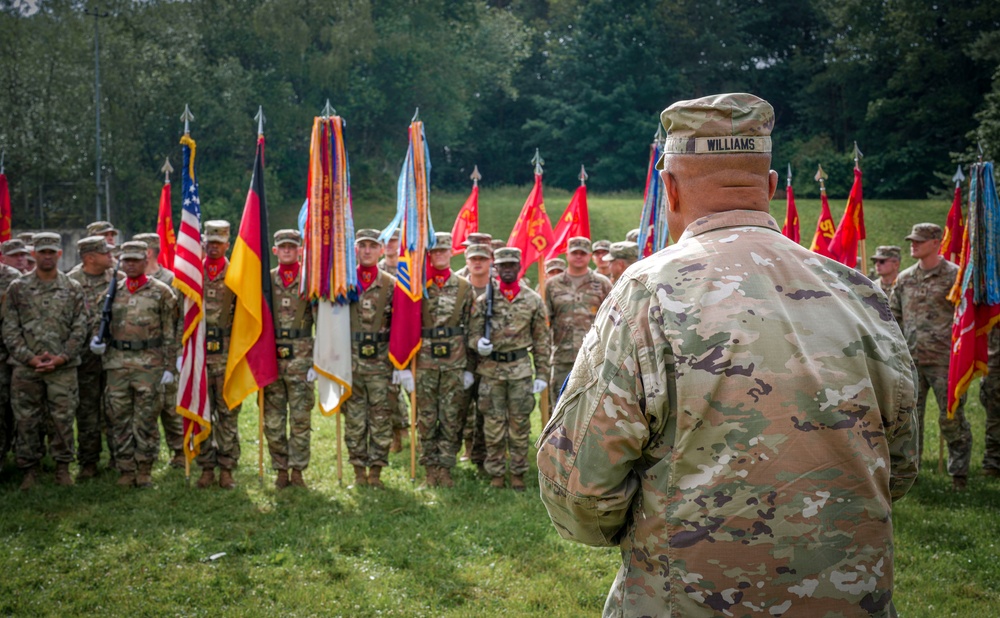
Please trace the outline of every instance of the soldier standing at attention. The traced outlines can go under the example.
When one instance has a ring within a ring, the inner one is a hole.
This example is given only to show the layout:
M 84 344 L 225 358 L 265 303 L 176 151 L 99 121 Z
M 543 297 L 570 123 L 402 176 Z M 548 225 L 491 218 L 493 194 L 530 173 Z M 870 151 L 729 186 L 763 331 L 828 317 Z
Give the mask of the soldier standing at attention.
M 463 247 L 467 248 L 469 246 L 475 244 L 484 244 L 489 245 L 492 240 L 492 235 L 478 232 L 474 232 L 469 234 L 467 238 L 463 243 Z M 455 272 L 457 275 L 467 279 L 469 278 L 469 266 L 467 262 L 462 268 Z
M 96 474 L 101 451 L 101 427 L 105 429 L 110 454 L 109 469 L 116 466 L 114 452 L 114 436 L 109 425 L 104 406 L 105 377 L 101 357 L 88 349 L 81 352 L 81 361 L 77 369 L 79 400 L 76 413 L 78 453 L 77 458 L 80 465 L 77 481 L 93 478 Z M 88 310 L 87 341 L 97 335 L 102 316 L 104 300 L 113 276 L 113 260 L 110 246 L 102 235 L 85 237 L 77 242 L 77 249 L 82 262 L 68 273 L 68 277 L 80 284 Z
M 68 466 L 73 460 L 73 424 L 78 402 L 77 371 L 80 353 L 87 341 L 87 308 L 80 285 L 58 270 L 57 265 L 61 252 L 61 237 L 54 233 L 35 234 L 34 254 L 37 265 L 36 271 L 12 281 L 4 298 L 2 334 L 9 356 L 7 362 L 13 366 L 11 381 L 11 401 L 16 427 L 16 463 L 25 473 L 20 489 L 28 490 L 36 483 L 39 465 L 44 453 L 40 430 L 47 415 L 51 420 L 50 452 L 56 463 L 55 482 L 60 485 L 73 485 Z
M 18 271 L 19 275 L 24 273 L 27 269 L 29 250 L 23 240 L 17 239 L 12 239 L 4 241 L 0 250 L 0 262 Z
M 611 245 L 610 240 L 598 240 L 593 242 L 592 247 L 593 252 L 592 257 L 595 267 L 596 272 L 610 278 L 610 267 L 609 263 L 605 262 L 603 258 L 609 253 Z
M 627 268 L 638 261 L 638 248 L 637 244 L 633 242 L 624 241 L 612 244 L 610 249 L 603 259 L 609 266 L 612 284 L 616 283 Z
M 567 242 L 567 271 L 547 281 L 545 289 L 545 303 L 548 314 L 552 339 L 551 376 L 549 394 L 551 405 L 555 406 L 562 385 L 572 368 L 578 352 L 585 336 L 593 324 L 598 310 L 613 286 L 608 278 L 592 271 L 588 267 L 591 257 L 591 243 L 586 237 L 572 237 Z
M 127 278 L 118 282 L 112 312 L 109 343 L 101 343 L 95 336 L 90 343 L 90 350 L 97 355 L 102 355 L 106 375 L 105 408 L 115 442 L 116 463 L 121 473 L 116 485 L 123 487 L 152 487 L 152 464 L 157 460 L 160 442 L 158 419 L 163 403 L 161 386 L 173 382 L 177 351 L 175 330 L 177 322 L 176 297 L 167 285 L 146 275 L 148 245 L 140 240 L 122 243 L 120 260 Z
M 165 441 L 172 454 L 169 465 L 175 468 L 183 469 L 185 465 L 183 451 L 183 419 L 177 411 L 178 381 L 174 380 L 169 383 L 162 385 L 163 403 L 160 414 L 160 420 L 163 430 Z M 148 248 L 145 275 L 167 285 L 175 297 L 177 313 L 177 324 L 175 330 L 176 339 L 173 343 L 177 349 L 178 358 L 182 353 L 183 318 L 182 311 L 183 301 L 180 290 L 173 286 L 174 274 L 171 270 L 160 266 L 158 259 L 160 252 L 160 239 L 157 233 L 141 233 L 132 238 L 136 241 L 145 242 Z
M 13 441 L 15 430 L 13 413 L 10 404 L 10 390 L 11 368 L 8 364 L 8 354 L 1 335 L 0 337 L 0 469 L 1 471 Z M 0 261 L 0 308 L 8 288 L 13 281 L 21 276 L 20 270 L 4 261 Z M 23 248 L 23 242 L 17 239 L 11 239 L 0 245 L 0 254 L 6 256 L 6 252 L 13 247 L 20 247 L 19 251 L 26 252 Z M 2 311 L 0 311 L 0 324 L 2 324 Z
M 462 416 L 468 405 L 468 390 L 474 383 L 474 356 L 468 353 L 468 326 L 475 294 L 469 281 L 451 272 L 452 237 L 450 233 L 437 232 L 435 246 L 428 251 L 430 263 L 426 272 L 427 286 L 422 303 L 422 343 L 417 358 L 416 392 L 421 453 L 420 464 L 426 468 L 426 486 L 453 487 L 451 469 L 455 466 L 457 454 L 462 442 Z
M 391 381 L 399 383 L 410 393 L 413 389 L 413 378 L 409 371 L 394 371 L 388 355 L 389 332 L 395 279 L 377 267 L 382 248 L 377 229 L 361 229 L 356 232 L 355 246 L 358 258 L 359 299 L 350 305 L 350 315 L 352 342 L 352 396 L 343 403 L 345 423 L 345 442 L 355 474 L 355 486 L 360 487 L 368 485 L 377 488 L 384 486 L 380 478 L 382 468 L 388 465 L 388 455 L 392 437 L 392 409 L 389 399 Z
M 530 415 L 535 406 L 534 395 L 544 390 L 549 372 L 550 345 L 544 303 L 538 294 L 518 281 L 521 256 L 521 249 L 504 247 L 494 252 L 494 262 L 499 272 L 500 283 L 494 291 L 491 316 L 487 294 L 477 298 L 470 324 L 470 341 L 480 356 L 476 372 L 480 376 L 479 395 L 479 411 L 483 414 L 486 449 L 485 471 L 492 477 L 491 488 L 505 488 L 508 453 L 510 462 L 511 486 L 515 491 L 525 491 L 524 475 L 529 469 L 527 458 L 530 427 Z M 490 324 L 490 339 L 482 336 L 488 319 Z
M 211 406 L 211 435 L 202 445 L 196 461 L 203 471 L 196 485 L 200 488 L 207 488 L 215 483 L 214 469 L 220 467 L 219 486 L 225 489 L 233 489 L 236 485 L 232 472 L 237 467 L 240 455 L 240 440 L 238 426 L 239 406 L 230 411 L 224 399 L 223 391 L 233 315 L 235 308 L 235 295 L 224 283 L 229 262 L 225 255 L 229 248 L 230 225 L 227 221 L 216 220 L 205 222 L 204 299 L 204 314 L 206 326 L 206 358 L 209 402 Z
M 278 379 L 265 388 L 265 408 L 264 413 L 265 433 L 273 467 L 277 472 L 275 487 L 279 490 L 291 485 L 307 489 L 302 473 L 308 467 L 310 459 L 311 419 L 315 401 L 313 358 L 315 305 L 299 294 L 300 271 L 299 250 L 302 240 L 298 230 L 285 229 L 275 232 L 273 253 L 277 256 L 278 266 L 271 271 L 272 304 L 275 322 L 276 350 L 278 361 Z
M 87 236 L 103 236 L 110 247 L 115 247 L 118 234 L 118 230 L 109 222 L 105 221 L 97 221 L 87 225 Z
M 643 616 L 759 615 L 763 616 L 892 615 L 893 559 L 892 503 L 905 495 L 917 473 L 912 361 L 884 297 L 867 278 L 784 237 L 768 209 L 779 178 L 770 168 L 771 105 L 751 94 L 727 94 L 677 102 L 660 114 L 667 133 L 663 157 L 657 164 L 666 191 L 668 228 L 677 243 L 633 265 L 614 287 L 585 343 L 553 416 L 537 442 L 541 498 L 562 537 L 593 546 L 620 545 L 622 563 L 606 601 L 604 615 Z
M 982 472 L 984 476 L 992 478 L 1000 478 L 1000 327 L 994 326 L 989 336 L 988 343 L 988 374 L 981 379 L 980 400 L 986 412 L 985 431 L 985 445 Z
M 960 491 L 966 489 L 972 442 L 971 428 L 964 414 L 965 395 L 959 402 L 953 418 L 947 419 L 948 375 L 951 348 L 952 325 L 955 307 L 947 298 L 959 270 L 957 266 L 939 255 L 943 229 L 934 223 L 921 223 L 913 226 L 911 233 L 906 238 L 910 243 L 910 255 L 919 262 L 899 273 L 890 300 L 891 310 L 906 336 L 910 353 L 916 364 L 918 383 L 916 410 L 919 420 L 918 454 L 922 454 L 925 410 L 928 391 L 933 389 L 939 410 L 939 425 L 941 434 L 949 445 L 948 468 L 954 490 Z
M 881 290 L 888 297 L 890 297 L 895 286 L 900 267 L 901 248 L 897 246 L 878 246 L 875 254 L 871 258 L 874 264 L 875 270 L 879 278 L 872 280 L 876 288 Z
M 566 269 L 566 261 L 561 258 L 553 258 L 545 261 L 545 272 L 547 279 L 563 273 Z
M 408 406 L 401 401 L 400 389 L 398 384 L 390 384 L 389 399 L 392 412 L 392 426 L 393 432 L 390 447 L 390 452 L 394 453 L 402 451 L 403 438 L 410 425 L 408 415 Z M 384 254 L 378 263 L 378 268 L 395 278 L 397 274 L 399 251 L 400 232 L 397 228 L 392 234 L 385 248 Z
M 464 428 L 463 433 L 465 445 L 465 454 L 461 460 L 471 460 L 477 467 L 481 473 L 485 474 L 484 464 L 486 456 L 483 416 L 478 405 L 479 375 L 474 373 L 474 383 L 468 390 L 469 395 L 465 412 L 460 417 L 459 422 Z M 468 279 L 473 289 L 474 299 L 485 294 L 492 276 L 492 249 L 489 244 L 470 244 L 465 251 L 466 268 L 469 273 Z M 482 333 L 469 331 L 466 336 L 471 340 L 478 338 Z

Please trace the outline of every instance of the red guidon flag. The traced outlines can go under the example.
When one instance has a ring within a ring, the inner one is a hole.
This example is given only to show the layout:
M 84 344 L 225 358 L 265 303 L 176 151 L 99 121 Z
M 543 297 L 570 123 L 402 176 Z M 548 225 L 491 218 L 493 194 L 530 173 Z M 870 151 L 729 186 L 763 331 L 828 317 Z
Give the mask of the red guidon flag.
M 782 230 L 783 235 L 797 243 L 800 243 L 800 233 L 799 218 L 795 201 L 793 189 L 790 183 L 786 186 L 786 216 Z
M 829 251 L 830 257 L 851 268 L 855 268 L 857 264 L 859 242 L 866 238 L 863 208 L 862 185 L 862 173 L 860 169 L 854 168 L 854 181 L 843 217 L 829 244 Z
M 469 234 L 478 232 L 478 208 L 479 188 L 477 183 L 473 187 L 469 196 L 461 208 L 451 231 L 452 239 L 452 256 L 464 253 L 465 248 L 463 244 L 467 239 Z
M 940 253 L 944 258 L 954 263 L 959 263 L 963 249 L 964 223 L 963 219 L 961 190 L 960 186 L 956 186 L 952 205 L 947 216 L 943 239 L 941 244 Z
M 259 134 L 252 178 L 239 231 L 224 282 L 237 295 L 223 391 L 227 405 L 232 409 L 241 404 L 244 398 L 276 380 L 278 376 L 275 336 L 271 299 L 271 281 L 267 245 L 268 227 L 263 178 L 264 137 Z
M 160 241 L 160 252 L 157 260 L 160 266 L 169 269 L 173 268 L 176 248 L 176 239 L 172 221 L 171 198 L 171 186 L 169 180 L 164 183 L 161 193 L 158 212 L 157 231 Z
M 558 222 L 554 234 L 554 241 L 544 258 L 551 259 L 566 251 L 569 238 L 581 236 L 590 239 L 590 228 L 586 185 L 581 184 L 576 190 L 572 198 Z
M 829 205 L 827 196 L 825 190 L 821 191 L 821 212 L 810 248 L 813 251 L 827 257 L 831 257 L 829 250 L 829 243 L 833 236 L 835 231 L 835 227 Z
M 509 238 L 507 246 L 519 248 L 522 255 L 519 279 L 523 277 L 529 265 L 544 258 L 554 241 L 554 234 L 544 206 L 542 182 L 542 175 L 536 172 L 534 185 L 522 209 Z
M 6 175 L 0 172 L 0 242 L 11 239 L 12 223 L 10 196 L 8 182 Z

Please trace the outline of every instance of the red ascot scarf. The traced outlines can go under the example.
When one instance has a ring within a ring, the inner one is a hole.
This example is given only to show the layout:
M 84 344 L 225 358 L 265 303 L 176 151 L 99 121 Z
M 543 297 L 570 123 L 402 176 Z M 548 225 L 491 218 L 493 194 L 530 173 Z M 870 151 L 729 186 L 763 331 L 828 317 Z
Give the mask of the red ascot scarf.
M 143 286 L 147 283 L 148 279 L 145 274 L 141 274 L 139 277 L 133 278 L 130 277 L 126 279 L 126 286 L 130 293 L 134 294 Z
M 204 264 L 210 281 L 214 281 L 224 269 L 226 265 L 226 261 L 224 257 L 216 259 L 210 258 L 206 258 Z
M 433 282 L 439 288 L 443 287 L 451 275 L 451 271 L 447 268 L 442 270 L 436 268 L 428 264 L 426 273 L 427 275 L 428 286 Z
M 502 294 L 507 300 L 509 302 L 513 302 L 513 299 L 516 297 L 520 290 L 520 285 L 518 281 L 508 284 L 502 281 L 499 284 L 499 289 Z
M 292 285 L 299 274 L 300 268 L 300 264 L 296 262 L 291 264 L 279 264 L 279 273 L 283 284 L 286 288 Z
M 358 282 L 363 291 L 366 291 L 378 277 L 378 266 L 361 266 L 359 265 L 357 270 L 358 274 Z

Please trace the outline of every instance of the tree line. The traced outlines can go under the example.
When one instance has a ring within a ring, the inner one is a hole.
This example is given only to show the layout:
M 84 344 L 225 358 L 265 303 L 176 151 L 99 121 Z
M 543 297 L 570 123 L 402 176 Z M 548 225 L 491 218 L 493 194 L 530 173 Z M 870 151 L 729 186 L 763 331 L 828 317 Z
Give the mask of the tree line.
M 165 157 L 180 166 L 181 111 L 191 105 L 204 216 L 238 219 L 250 180 L 258 105 L 266 113 L 266 185 L 271 208 L 298 208 L 305 196 L 310 126 L 327 101 L 345 118 L 355 200 L 392 200 L 407 141 L 406 128 L 417 107 L 427 129 L 434 189 L 465 189 L 474 164 L 483 172 L 483 186 L 530 182 L 530 160 L 537 146 L 546 161 L 546 184 L 572 188 L 583 163 L 594 191 L 641 191 L 659 112 L 672 101 L 726 91 L 749 91 L 768 99 L 776 109 L 774 167 L 792 165 L 797 196 L 819 195 L 813 176 L 819 163 L 827 170 L 830 195 L 847 195 L 854 142 L 863 150 L 866 197 L 921 198 L 946 191 L 956 164 L 973 159 L 978 143 L 990 158 L 1000 145 L 1000 2 L 923 0 L 419 0 L 0 0 L 0 142 L 11 187 L 15 227 L 79 227 L 95 217 L 94 23 L 99 35 L 102 203 L 110 202 L 115 223 L 127 230 L 152 229 Z

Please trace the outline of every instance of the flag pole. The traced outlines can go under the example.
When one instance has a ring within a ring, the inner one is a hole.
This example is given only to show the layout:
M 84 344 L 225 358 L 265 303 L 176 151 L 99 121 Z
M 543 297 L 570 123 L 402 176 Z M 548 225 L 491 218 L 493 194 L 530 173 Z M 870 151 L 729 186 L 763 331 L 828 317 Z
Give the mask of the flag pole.
M 263 453 L 264 449 L 264 389 L 260 388 L 258 391 L 258 453 L 258 476 L 259 484 L 263 487 L 264 475 Z
M 861 237 L 860 242 L 862 273 L 866 269 L 867 262 L 866 239 Z M 855 169 L 860 170 L 860 159 L 864 156 L 858 147 L 856 140 L 854 143 L 854 157 Z
M 549 397 L 548 393 L 552 385 L 548 385 L 540 394 L 539 403 L 541 425 L 543 429 L 548 423 L 550 411 L 549 406 Z M 543 299 L 545 295 L 546 276 L 545 269 L 545 259 L 544 255 L 539 255 L 538 266 L 539 285 L 538 290 Z M 543 169 L 544 161 L 540 155 L 539 149 L 537 147 L 535 154 L 531 161 L 534 168 L 534 173 L 540 176 L 543 175 Z M 536 376 L 536 379 L 543 379 L 547 382 L 552 378 L 549 376 Z M 583 184 L 585 177 L 585 173 L 581 165 L 581 184 Z
M 413 391 L 409 393 L 410 401 L 410 476 L 411 484 L 415 484 L 416 478 L 416 458 L 417 428 L 417 404 L 416 391 L 417 359 L 415 355 L 411 362 L 410 368 L 414 383 L 414 387 Z
M 194 451 L 195 441 L 193 429 L 190 438 L 190 446 L 185 445 L 185 485 L 190 488 L 190 471 L 191 473 L 190 459 L 186 453 Z M 189 104 L 185 104 L 185 108 L 180 118 L 184 123 L 184 136 L 190 136 L 190 122 L 194 117 L 189 108 Z M 162 168 L 160 169 L 165 172 L 169 180 L 169 173 Z M 181 396 L 180 389 L 178 389 L 178 400 Z M 201 315 L 204 320 L 204 312 L 202 308 Z M 169 157 L 166 164 L 169 165 Z M 183 166 L 183 155 L 182 157 L 182 168 Z M 183 357 L 183 349 L 182 354 Z

